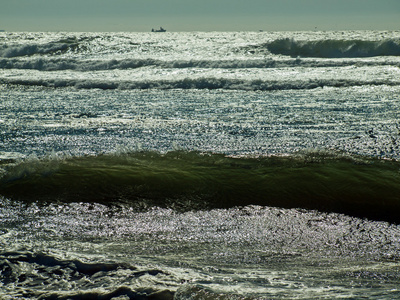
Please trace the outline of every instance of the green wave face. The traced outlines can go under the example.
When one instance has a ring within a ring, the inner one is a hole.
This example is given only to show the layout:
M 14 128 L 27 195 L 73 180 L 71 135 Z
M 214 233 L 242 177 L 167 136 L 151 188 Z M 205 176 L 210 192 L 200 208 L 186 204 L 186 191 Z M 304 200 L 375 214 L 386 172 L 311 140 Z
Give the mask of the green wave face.
M 400 210 L 400 163 L 393 161 L 351 157 L 333 153 L 306 153 L 289 156 L 247 157 L 229 157 L 219 154 L 175 151 L 164 154 L 149 152 L 142 152 L 114 155 L 105 155 L 56 159 L 28 160 L 18 163 L 3 165 L 4 174 L 0 181 L 0 194 L 8 198 L 30 202 L 91 202 L 106 203 L 110 205 L 130 205 L 138 209 L 144 209 L 154 206 L 169 207 L 181 210 L 223 208 L 238 206 L 255 205 L 315 209 L 323 211 L 345 213 L 351 215 L 398 222 Z

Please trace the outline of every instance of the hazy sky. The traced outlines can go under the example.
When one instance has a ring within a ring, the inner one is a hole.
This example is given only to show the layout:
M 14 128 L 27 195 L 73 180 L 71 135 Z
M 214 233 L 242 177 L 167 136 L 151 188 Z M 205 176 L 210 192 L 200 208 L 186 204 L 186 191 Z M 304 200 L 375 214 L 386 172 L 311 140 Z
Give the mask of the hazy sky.
M 162 26 L 171 31 L 204 31 L 293 30 L 310 30 L 316 28 L 322 30 L 366 29 L 391 30 L 400 30 L 400 0 L 0 0 L 0 29 L 11 31 L 147 31 Z

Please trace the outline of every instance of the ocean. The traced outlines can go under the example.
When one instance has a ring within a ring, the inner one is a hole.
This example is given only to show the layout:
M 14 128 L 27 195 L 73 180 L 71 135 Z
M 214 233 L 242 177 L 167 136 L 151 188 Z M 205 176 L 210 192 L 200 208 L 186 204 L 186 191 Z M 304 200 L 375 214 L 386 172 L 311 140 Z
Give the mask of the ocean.
M 394 299 L 400 297 L 400 31 L 306 31 L 302 32 L 200 32 L 130 33 L 0 32 L 0 299 L 312 299 Z

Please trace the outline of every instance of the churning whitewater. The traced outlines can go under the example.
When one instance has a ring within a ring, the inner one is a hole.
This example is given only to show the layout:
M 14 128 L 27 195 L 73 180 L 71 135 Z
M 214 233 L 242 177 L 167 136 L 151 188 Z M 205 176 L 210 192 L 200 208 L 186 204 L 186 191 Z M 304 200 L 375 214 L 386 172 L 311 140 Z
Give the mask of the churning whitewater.
M 400 296 L 400 153 L 400 31 L 355 31 L 317 32 L 226 32 L 150 33 L 0 33 L 0 299 L 277 299 L 350 298 L 392 299 Z

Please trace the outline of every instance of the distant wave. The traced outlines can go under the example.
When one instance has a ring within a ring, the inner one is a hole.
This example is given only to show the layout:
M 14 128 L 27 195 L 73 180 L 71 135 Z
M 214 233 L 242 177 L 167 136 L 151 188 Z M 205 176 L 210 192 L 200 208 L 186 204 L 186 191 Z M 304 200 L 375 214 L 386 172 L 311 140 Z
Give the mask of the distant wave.
M 305 41 L 297 41 L 293 39 L 279 39 L 272 42 L 259 46 L 261 47 L 265 47 L 273 54 L 287 55 L 293 57 L 309 57 L 332 58 L 337 58 L 387 56 L 400 56 L 400 40 L 387 39 L 382 41 L 345 40 L 327 40 Z
M 400 182 L 398 178 L 399 162 L 381 160 L 362 157 L 353 157 L 338 153 L 319 152 L 296 154 L 291 156 L 251 157 L 234 158 L 218 154 L 176 151 L 164 154 L 147 152 L 54 159 L 28 160 L 18 163 L 3 163 L 3 175 L 0 181 L 0 194 L 8 198 L 30 202 L 40 201 L 45 202 L 61 201 L 66 202 L 97 202 L 111 205 L 124 203 L 140 209 L 153 206 L 169 207 L 183 210 L 217 208 L 227 208 L 236 206 L 255 205 L 274 206 L 278 207 L 316 209 L 329 212 L 338 212 L 356 216 L 400 222 Z
M 28 69 L 44 71 L 74 70 L 79 71 L 91 71 L 123 69 L 132 69 L 151 66 L 166 68 L 211 68 L 230 69 L 253 68 L 274 68 L 297 67 L 342 67 L 355 65 L 360 66 L 374 66 L 391 65 L 400 67 L 400 62 L 386 61 L 370 61 L 348 60 L 335 61 L 329 60 L 321 60 L 317 61 L 313 60 L 289 59 L 285 60 L 263 59 L 233 60 L 187 60 L 166 61 L 155 59 L 138 59 L 104 60 L 86 60 L 62 58 L 44 58 L 32 58 L 28 60 L 15 58 L 6 58 L 0 59 L 0 68 L 7 69 Z
M 353 58 L 383 56 L 400 56 L 400 39 L 388 39 L 377 41 L 355 40 L 331 40 L 333 39 L 308 41 L 286 38 L 284 39 L 279 39 L 269 42 L 256 45 L 246 45 L 241 48 L 247 55 L 253 53 L 265 54 L 270 53 L 278 55 L 285 55 L 293 57 L 308 57 L 331 58 Z M 62 40 L 41 44 L 6 44 L 0 45 L 0 57 L 5 58 L 32 57 L 51 56 L 55 56 L 69 52 L 76 54 L 81 53 L 90 53 L 94 50 L 89 47 L 91 42 L 85 39 L 67 38 Z M 159 63 L 163 61 L 151 59 L 147 61 L 142 59 L 142 63 Z M 231 66 L 235 61 L 226 61 Z M 184 65 L 186 62 L 177 62 L 178 66 L 180 64 Z M 204 62 L 198 61 L 198 64 L 203 65 Z M 196 62 L 190 61 L 189 66 Z M 130 63 L 135 62 L 132 59 Z M 232 50 L 236 52 L 238 49 Z M 204 64 L 208 65 L 210 62 Z
M 68 51 L 76 51 L 80 46 L 78 40 L 74 38 L 68 38 L 70 39 L 59 40 L 61 41 L 52 42 L 44 44 L 35 44 L 13 45 L 3 45 L 0 49 L 0 57 L 6 57 L 8 58 L 26 56 L 31 56 L 37 54 L 59 54 L 64 53 Z
M 305 89 L 312 89 L 322 87 L 345 87 L 371 85 L 383 85 L 396 86 L 400 85 L 400 80 L 396 81 L 388 81 L 386 78 L 381 80 L 377 79 L 370 80 L 366 79 L 326 79 L 283 81 L 263 80 L 259 79 L 255 80 L 247 80 L 207 77 L 201 78 L 189 78 L 173 80 L 115 81 L 90 80 L 74 79 L 0 79 L 0 84 L 31 86 L 40 86 L 52 88 L 58 88 L 71 87 L 79 89 L 118 89 L 123 90 L 146 89 L 215 89 L 238 90 L 258 90 L 263 91 L 282 90 Z

